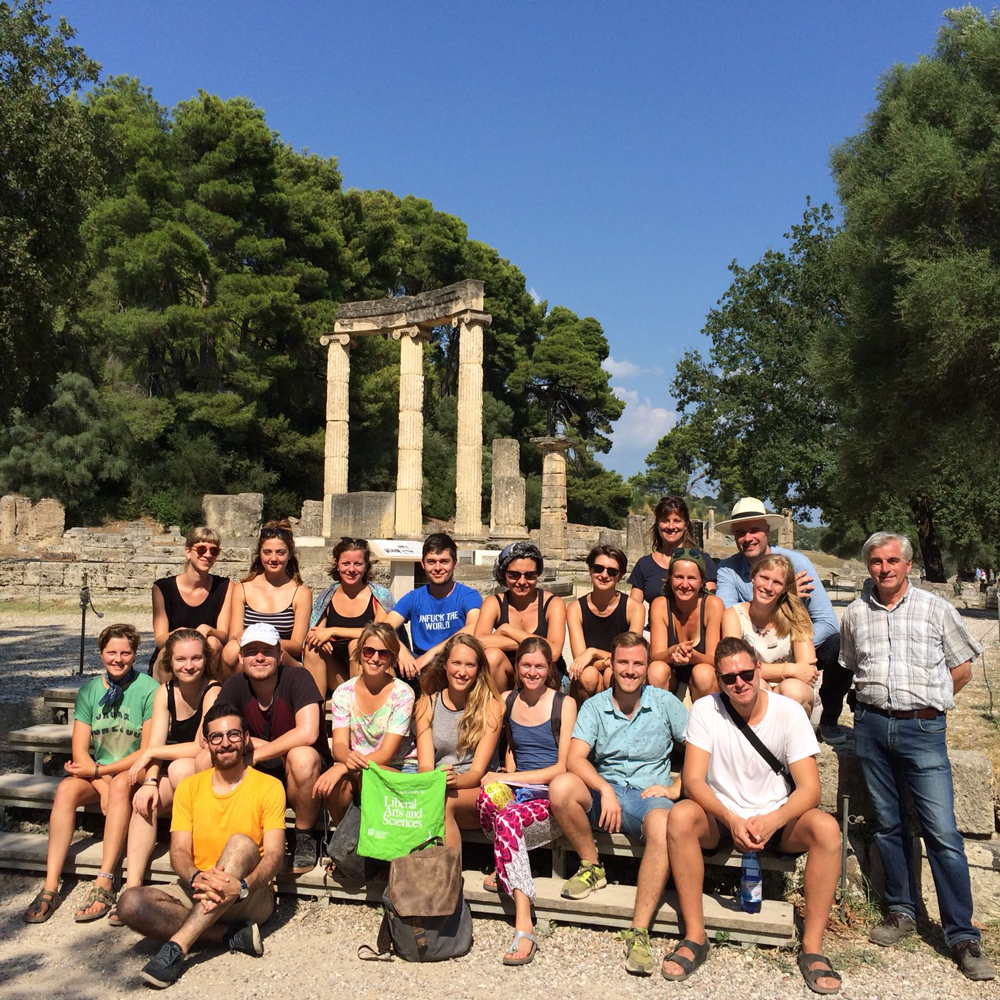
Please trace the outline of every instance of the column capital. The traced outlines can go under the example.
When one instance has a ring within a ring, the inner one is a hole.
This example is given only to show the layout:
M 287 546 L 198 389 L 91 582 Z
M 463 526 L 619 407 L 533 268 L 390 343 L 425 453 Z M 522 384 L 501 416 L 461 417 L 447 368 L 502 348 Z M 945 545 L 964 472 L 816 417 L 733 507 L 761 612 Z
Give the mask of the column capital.
M 544 453 L 567 451 L 571 447 L 572 443 L 569 439 L 560 437 L 548 436 L 530 438 L 530 440 Z
M 349 334 L 343 333 L 328 333 L 320 336 L 319 341 L 322 346 L 328 346 L 334 342 L 349 349 L 357 346 L 357 340 L 352 338 Z
M 453 319 L 453 325 L 470 325 L 474 324 L 484 327 L 491 326 L 492 318 L 491 314 L 485 312 L 473 310 L 468 310 L 457 315 Z
M 389 331 L 389 335 L 393 340 L 398 341 L 408 338 L 416 342 L 425 342 L 432 339 L 432 332 L 415 325 L 393 329 Z

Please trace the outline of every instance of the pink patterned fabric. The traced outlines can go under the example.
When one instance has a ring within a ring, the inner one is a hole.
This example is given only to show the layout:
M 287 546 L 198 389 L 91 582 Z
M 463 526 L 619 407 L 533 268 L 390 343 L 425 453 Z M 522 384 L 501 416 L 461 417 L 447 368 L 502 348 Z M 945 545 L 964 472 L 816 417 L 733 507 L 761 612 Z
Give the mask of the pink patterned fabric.
M 512 895 L 514 889 L 518 889 L 531 899 L 536 897 L 528 856 L 528 850 L 550 843 L 561 835 L 561 831 L 550 814 L 550 802 L 544 798 L 522 803 L 512 802 L 500 811 L 483 789 L 477 802 L 477 809 L 483 831 L 493 840 L 498 883 L 505 893 Z

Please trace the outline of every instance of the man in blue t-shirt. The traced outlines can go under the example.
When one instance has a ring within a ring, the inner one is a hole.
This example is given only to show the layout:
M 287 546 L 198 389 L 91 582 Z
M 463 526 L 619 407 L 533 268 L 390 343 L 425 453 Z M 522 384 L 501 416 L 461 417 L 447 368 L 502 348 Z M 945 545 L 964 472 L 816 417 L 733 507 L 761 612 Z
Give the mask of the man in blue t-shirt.
M 477 591 L 453 580 L 457 561 L 457 547 L 451 537 L 443 533 L 435 533 L 428 536 L 423 545 L 421 564 L 430 583 L 404 595 L 387 616 L 386 623 L 395 629 L 409 621 L 413 652 L 401 647 L 399 665 L 404 678 L 412 679 L 434 660 L 447 640 L 458 631 L 473 632 L 482 604 L 482 597 Z
M 799 552 L 770 545 L 770 530 L 782 522 L 782 516 L 767 512 L 761 500 L 745 496 L 734 506 L 730 519 L 717 525 L 717 532 L 733 536 L 739 552 L 719 562 L 717 594 L 727 608 L 739 603 L 752 600 L 751 570 L 758 560 L 771 553 L 787 556 L 795 571 L 798 595 L 806 606 L 813 624 L 818 669 L 824 673 L 819 695 L 822 706 L 820 737 L 829 744 L 843 743 L 847 737 L 837 724 L 845 696 L 851 685 L 851 674 L 839 665 L 840 626 L 831 602 L 810 560 Z

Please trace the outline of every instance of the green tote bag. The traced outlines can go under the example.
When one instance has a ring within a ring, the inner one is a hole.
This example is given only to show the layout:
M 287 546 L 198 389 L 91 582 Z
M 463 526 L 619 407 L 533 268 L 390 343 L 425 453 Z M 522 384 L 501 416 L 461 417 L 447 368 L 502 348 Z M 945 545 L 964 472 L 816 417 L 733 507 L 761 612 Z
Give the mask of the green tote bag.
M 370 858 L 391 861 L 406 854 L 432 837 L 443 837 L 446 784 L 446 774 L 440 770 L 415 774 L 401 773 L 380 768 L 377 764 L 370 763 L 361 776 L 361 816 L 358 854 Z

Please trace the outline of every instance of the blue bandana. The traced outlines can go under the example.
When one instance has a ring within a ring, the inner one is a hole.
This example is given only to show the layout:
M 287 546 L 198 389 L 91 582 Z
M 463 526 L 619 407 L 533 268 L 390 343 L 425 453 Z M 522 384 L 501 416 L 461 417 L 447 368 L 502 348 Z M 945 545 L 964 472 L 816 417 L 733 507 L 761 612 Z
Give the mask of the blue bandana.
M 110 674 L 106 672 L 105 680 L 108 686 L 107 690 L 99 702 L 99 706 L 106 706 L 113 709 L 121 700 L 124 694 L 124 690 L 132 681 L 136 676 L 135 668 L 131 666 L 120 682 L 113 680 Z

